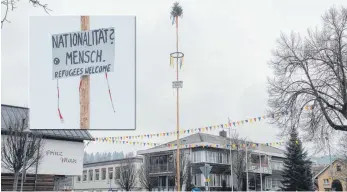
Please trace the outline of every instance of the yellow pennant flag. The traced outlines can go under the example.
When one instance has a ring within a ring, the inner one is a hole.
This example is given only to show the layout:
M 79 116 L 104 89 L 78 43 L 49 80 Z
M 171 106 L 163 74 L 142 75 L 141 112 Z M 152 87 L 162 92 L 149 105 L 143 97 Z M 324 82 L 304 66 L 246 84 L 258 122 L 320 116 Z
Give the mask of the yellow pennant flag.
M 181 59 L 181 68 L 183 66 L 184 60 L 184 55 Z

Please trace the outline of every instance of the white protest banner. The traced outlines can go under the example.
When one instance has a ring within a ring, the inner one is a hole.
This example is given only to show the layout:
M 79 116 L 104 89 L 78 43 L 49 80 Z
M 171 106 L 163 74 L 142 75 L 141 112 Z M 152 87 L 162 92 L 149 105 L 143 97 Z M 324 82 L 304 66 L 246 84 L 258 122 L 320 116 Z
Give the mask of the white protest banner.
M 115 50 L 115 30 L 112 26 L 111 28 L 106 28 L 87 31 L 83 31 L 59 34 L 52 35 L 52 49 L 53 79 L 57 79 L 70 77 L 103 73 L 109 72 L 113 72 L 114 68 Z

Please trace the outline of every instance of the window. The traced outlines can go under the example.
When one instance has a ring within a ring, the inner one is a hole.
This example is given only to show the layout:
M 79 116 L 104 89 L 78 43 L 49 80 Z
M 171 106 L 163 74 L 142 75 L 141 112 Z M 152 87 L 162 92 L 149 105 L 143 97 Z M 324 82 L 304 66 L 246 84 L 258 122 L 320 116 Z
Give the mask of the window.
M 166 156 L 160 156 L 159 159 L 159 164 L 162 165 L 166 165 L 168 161 L 168 156 L 164 155 Z
M 174 187 L 175 185 L 175 177 L 171 176 L 169 176 L 168 179 L 168 186 L 170 187 Z
M 273 188 L 277 189 L 281 187 L 282 186 L 281 181 L 279 178 L 273 178 L 272 183 Z
M 77 182 L 80 182 L 81 180 L 81 176 L 77 176 Z
M 222 158 L 223 154 L 222 153 L 218 153 L 218 156 L 217 163 L 223 163 L 223 156 Z
M 328 185 L 329 184 L 329 180 L 328 179 L 324 179 L 323 181 L 324 185 Z
M 272 178 L 270 177 L 266 177 L 265 179 L 265 183 L 266 189 L 271 189 L 272 185 Z
M 113 167 L 109 167 L 108 170 L 108 179 L 112 180 L 113 178 Z
M 115 170 L 115 177 L 116 181 L 118 179 L 120 179 L 120 167 L 116 167 Z
M 101 171 L 101 178 L 102 180 L 106 180 L 106 168 L 102 168 Z
M 214 177 L 214 186 L 221 186 L 220 179 L 220 175 L 219 174 L 215 174 Z
M 89 170 L 89 181 L 93 181 L 93 170 Z
M 202 159 L 202 151 L 196 151 L 194 152 L 193 153 L 193 162 L 196 163 L 203 162 Z
M 202 186 L 201 181 L 201 179 L 202 175 L 200 174 L 195 174 L 193 177 L 193 184 L 196 186 Z
M 336 169 L 339 173 L 341 170 L 341 165 L 337 165 L 336 168 Z
M 83 172 L 83 181 L 87 181 L 87 171 L 85 169 Z
M 100 178 L 99 173 L 100 170 L 99 169 L 95 169 L 95 180 L 99 180 L 99 176 Z

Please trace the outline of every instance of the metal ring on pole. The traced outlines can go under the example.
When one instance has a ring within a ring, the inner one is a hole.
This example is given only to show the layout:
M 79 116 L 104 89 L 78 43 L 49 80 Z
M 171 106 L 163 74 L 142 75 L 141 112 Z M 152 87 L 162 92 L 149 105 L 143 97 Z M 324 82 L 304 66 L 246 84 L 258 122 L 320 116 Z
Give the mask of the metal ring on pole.
M 184 57 L 184 53 L 180 52 L 174 52 L 170 54 L 170 57 L 175 58 L 183 58 Z

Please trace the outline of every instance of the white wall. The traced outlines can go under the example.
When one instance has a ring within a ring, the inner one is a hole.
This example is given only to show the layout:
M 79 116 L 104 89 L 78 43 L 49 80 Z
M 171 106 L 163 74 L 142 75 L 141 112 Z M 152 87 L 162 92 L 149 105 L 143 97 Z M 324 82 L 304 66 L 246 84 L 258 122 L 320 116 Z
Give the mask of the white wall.
M 111 165 L 97 166 L 85 168 L 80 172 L 81 180 L 79 183 L 77 180 L 77 176 L 74 177 L 73 185 L 73 189 L 76 190 L 102 190 L 106 190 L 110 189 L 110 186 L 114 191 L 115 189 L 120 190 L 121 188 L 114 178 L 115 178 L 115 167 L 120 167 L 121 165 L 120 163 L 116 163 Z M 83 181 L 83 175 L 82 175 L 84 170 L 87 170 L 87 175 L 89 176 L 88 171 L 89 170 L 90 170 L 93 169 L 93 181 L 89 181 L 89 177 L 88 178 L 87 176 L 87 181 Z M 111 168 L 109 167 L 113 167 L 113 178 L 111 182 L 109 182 L 108 175 L 108 168 Z M 101 170 L 102 168 L 106 168 L 106 178 L 105 180 L 101 180 Z M 100 177 L 99 180 L 95 180 L 95 169 L 99 169 L 100 170 L 99 175 L 100 173 Z M 137 162 L 135 163 L 136 169 L 137 170 L 139 170 L 142 164 Z M 135 188 L 141 188 L 141 187 L 138 181 L 137 182 Z
M 66 175 L 76 175 L 80 174 L 83 168 L 83 164 L 84 146 L 83 142 L 76 142 L 56 140 L 47 139 L 43 139 L 41 147 L 43 157 L 42 158 L 38 167 L 38 174 Z M 28 171 L 28 173 L 35 173 L 35 163 Z M 10 171 L 2 167 L 1 173 L 9 173 Z M 3 143 L 7 137 L 6 135 L 0 135 Z

